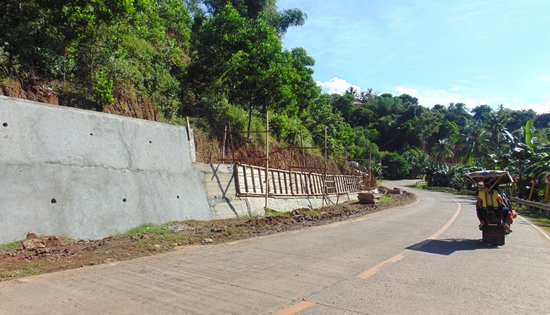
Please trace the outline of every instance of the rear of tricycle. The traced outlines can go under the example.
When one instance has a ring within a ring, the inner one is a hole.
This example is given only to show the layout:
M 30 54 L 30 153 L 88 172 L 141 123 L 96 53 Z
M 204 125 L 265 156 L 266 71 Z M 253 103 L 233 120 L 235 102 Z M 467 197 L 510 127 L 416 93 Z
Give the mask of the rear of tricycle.
M 493 200 L 494 194 L 498 194 L 497 189 L 499 185 L 511 184 L 513 180 L 508 172 L 504 171 L 479 171 L 466 174 L 466 176 L 478 189 L 478 201 L 477 205 L 478 217 L 482 216 L 480 227 L 482 231 L 482 242 L 488 245 L 501 246 L 505 244 L 505 237 L 510 231 L 508 225 L 504 226 L 507 222 L 506 214 L 502 209 L 502 205 L 497 205 L 497 197 Z

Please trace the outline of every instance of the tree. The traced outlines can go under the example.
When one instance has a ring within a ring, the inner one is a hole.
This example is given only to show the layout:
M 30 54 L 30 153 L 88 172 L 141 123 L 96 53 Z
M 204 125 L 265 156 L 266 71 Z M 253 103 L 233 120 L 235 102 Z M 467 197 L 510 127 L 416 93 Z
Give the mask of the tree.
M 534 126 L 537 128 L 550 128 L 550 113 L 544 113 L 546 114 L 537 115 L 536 119 L 534 121 Z
M 449 158 L 454 156 L 454 154 L 452 150 L 452 146 L 449 140 L 447 139 L 442 139 L 437 142 L 432 148 L 432 154 L 434 158 L 438 161 L 444 162 Z
M 427 154 L 422 150 L 418 148 L 409 149 L 402 154 L 402 157 L 406 160 L 410 167 L 408 178 L 417 178 L 422 175 L 429 162 L 429 158 Z
M 354 93 L 353 95 L 354 90 L 352 91 L 347 91 L 344 95 L 340 95 L 336 94 L 331 96 L 332 100 L 332 105 L 335 111 L 340 113 L 344 119 L 348 121 L 352 120 L 352 117 L 354 109 L 354 105 L 353 105 L 355 98 Z
M 314 59 L 310 56 L 307 53 L 304 48 L 295 48 L 291 50 L 292 62 L 292 66 L 297 75 L 292 77 L 292 82 L 291 84 L 293 92 L 296 96 L 297 105 L 301 111 L 303 110 L 311 105 L 311 101 L 312 103 L 322 91 L 317 85 L 313 77 L 313 70 L 312 68 L 315 64 Z
M 153 102 L 168 116 L 175 112 L 180 91 L 179 79 L 187 62 L 190 34 L 191 18 L 185 5 L 179 0 L 141 1 L 108 1 L 104 0 L 88 1 L 79 0 L 59 1 L 32 0 L 22 1 L 5 0 L 0 3 L 0 11 L 4 15 L 0 21 L 0 49 L 8 54 L 6 70 L 10 75 L 30 82 L 40 80 L 49 82 L 62 81 L 61 94 L 66 93 L 70 95 L 59 99 L 76 99 L 75 104 L 94 103 L 94 109 L 116 102 L 122 102 L 126 99 L 138 99 L 142 102 Z
M 438 131 L 435 135 L 438 139 L 445 139 L 450 143 L 448 144 L 452 145 L 457 141 L 457 137 L 459 133 L 459 126 L 453 121 L 449 121 L 447 120 L 442 122 L 439 126 Z
M 410 167 L 406 160 L 402 156 L 395 152 L 384 152 L 382 156 L 382 173 L 384 178 L 389 179 L 402 179 L 406 177 L 409 173 Z
M 458 126 L 463 127 L 467 124 L 467 122 L 471 117 L 465 104 L 461 103 L 451 103 L 448 108 L 447 114 L 445 115 L 445 119 L 446 119 L 453 122 L 457 124 Z
M 505 124 L 506 129 L 510 131 L 514 131 L 519 129 L 523 127 L 529 120 L 535 121 L 537 114 L 533 110 L 529 109 L 530 110 L 509 110 L 509 120 Z
M 501 107 L 499 111 L 490 113 L 486 122 L 485 125 L 490 135 L 490 140 L 497 148 L 501 143 L 501 141 L 505 135 L 509 134 L 506 128 L 506 123 L 510 120 L 508 112 Z
M 487 151 L 487 142 L 486 131 L 482 128 L 482 124 L 481 120 L 474 120 L 469 122 L 460 135 L 460 142 L 462 146 L 459 149 L 459 159 L 461 162 L 471 166 L 482 163 L 483 159 L 486 155 Z
M 488 118 L 489 114 L 493 112 L 492 108 L 488 105 L 480 105 L 471 110 L 471 111 L 473 114 L 473 119 L 482 121 L 486 121 Z
M 412 106 L 416 107 L 420 104 L 418 104 L 418 99 L 407 94 L 403 94 L 399 96 L 399 99 L 401 99 L 402 103 L 407 106 Z
M 194 90 L 193 94 L 204 95 L 201 99 L 217 99 L 226 98 L 230 103 L 240 105 L 249 112 L 249 133 L 251 118 L 254 112 L 264 115 L 270 108 L 276 112 L 289 111 L 296 112 L 297 105 L 295 96 L 290 87 L 290 83 L 297 75 L 295 70 L 292 66 L 292 54 L 282 50 L 282 44 L 275 30 L 260 18 L 252 20 L 242 17 L 237 10 L 228 4 L 222 11 L 208 19 L 203 25 L 193 41 L 196 52 L 189 68 L 188 80 L 192 83 Z M 208 103 L 203 103 L 203 108 L 207 110 L 212 106 Z
M 296 8 L 292 9 L 287 9 L 281 12 L 277 12 L 276 1 L 274 0 L 204 0 L 203 2 L 211 14 L 216 15 L 220 13 L 229 4 L 236 9 L 241 16 L 250 19 L 264 18 L 270 25 L 276 29 L 279 35 L 284 35 L 289 27 L 294 26 L 300 26 L 304 24 L 307 17 L 305 13 Z

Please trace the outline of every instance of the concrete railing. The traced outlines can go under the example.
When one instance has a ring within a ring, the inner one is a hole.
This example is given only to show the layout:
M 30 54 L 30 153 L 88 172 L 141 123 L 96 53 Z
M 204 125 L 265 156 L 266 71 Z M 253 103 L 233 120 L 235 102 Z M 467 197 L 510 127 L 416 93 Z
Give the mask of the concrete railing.
M 512 197 L 511 200 L 519 204 L 525 205 L 531 208 L 534 208 L 539 210 L 539 212 L 545 211 L 547 213 L 545 214 L 550 214 L 550 204 L 547 204 L 536 202 L 520 199 L 521 198 Z

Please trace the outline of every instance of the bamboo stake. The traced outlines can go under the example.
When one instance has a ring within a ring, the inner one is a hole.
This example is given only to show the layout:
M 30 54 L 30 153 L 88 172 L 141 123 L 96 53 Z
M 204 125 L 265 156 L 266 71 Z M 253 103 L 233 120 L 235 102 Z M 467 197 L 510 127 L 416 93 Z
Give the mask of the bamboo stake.
M 325 126 L 324 130 L 325 134 L 324 145 L 324 163 L 323 182 L 324 186 L 322 207 L 323 206 L 325 206 L 326 199 L 328 198 L 328 194 L 327 181 L 326 183 L 327 177 L 327 159 L 328 155 L 327 140 L 328 135 L 327 132 L 327 127 Z M 328 201 L 327 204 L 328 206 Z
M 267 110 L 266 112 L 266 133 L 265 131 L 266 139 L 266 160 L 265 173 L 266 171 L 265 178 L 266 185 L 265 198 L 265 202 L 264 209 L 268 209 L 269 186 L 270 188 L 269 181 L 269 118 Z
M 228 129 L 227 131 L 227 125 L 225 125 L 224 130 L 223 140 L 222 151 L 222 158 L 225 159 L 226 147 L 227 133 Z
M 550 192 L 550 183 L 547 183 L 545 192 L 544 203 L 548 203 Z

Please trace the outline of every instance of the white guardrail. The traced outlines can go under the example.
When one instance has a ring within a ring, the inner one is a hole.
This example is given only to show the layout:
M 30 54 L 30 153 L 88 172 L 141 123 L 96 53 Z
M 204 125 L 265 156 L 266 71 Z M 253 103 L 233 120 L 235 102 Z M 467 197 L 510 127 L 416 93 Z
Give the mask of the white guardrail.
M 543 203 L 530 201 L 521 199 L 514 197 L 512 197 L 511 200 L 516 203 L 525 205 L 529 207 L 538 209 L 540 212 L 545 211 L 548 215 L 550 212 L 550 204 L 545 204 Z

